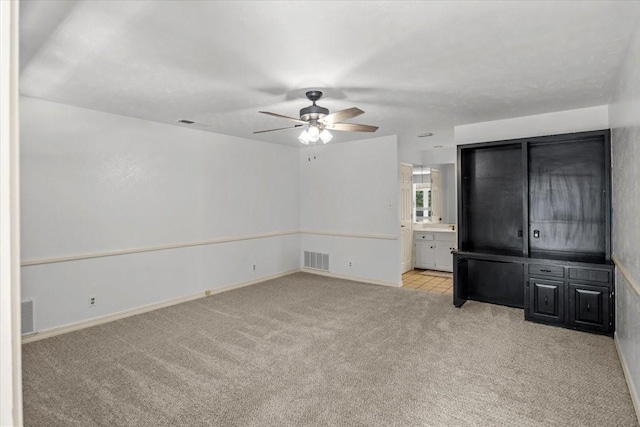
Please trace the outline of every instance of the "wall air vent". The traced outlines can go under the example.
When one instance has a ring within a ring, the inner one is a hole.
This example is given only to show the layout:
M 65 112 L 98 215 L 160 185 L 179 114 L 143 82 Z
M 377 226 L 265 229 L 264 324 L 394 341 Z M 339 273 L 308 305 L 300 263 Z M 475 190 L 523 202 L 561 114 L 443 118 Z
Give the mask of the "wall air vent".
M 329 254 L 318 253 L 316 252 L 304 251 L 304 267 L 309 268 L 327 271 L 329 271 Z
M 30 299 L 21 301 L 21 334 L 24 335 L 30 334 L 35 331 L 34 326 L 34 309 L 33 300 Z

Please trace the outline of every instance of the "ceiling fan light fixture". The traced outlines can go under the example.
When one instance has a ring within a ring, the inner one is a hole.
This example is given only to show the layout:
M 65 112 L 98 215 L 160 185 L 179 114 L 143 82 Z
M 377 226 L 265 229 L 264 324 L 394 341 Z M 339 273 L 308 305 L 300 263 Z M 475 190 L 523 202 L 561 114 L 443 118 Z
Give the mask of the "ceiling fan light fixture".
M 364 125 L 360 124 L 346 123 L 343 121 L 359 116 L 365 113 L 360 108 L 354 107 L 338 111 L 330 114 L 329 110 L 316 104 L 322 95 L 320 91 L 313 90 L 306 92 L 306 96 L 313 104 L 300 110 L 299 118 L 284 115 L 265 111 L 259 111 L 260 113 L 294 122 L 295 126 L 284 127 L 253 132 L 253 134 L 260 134 L 268 132 L 286 130 L 305 126 L 306 129 L 298 138 L 302 144 L 307 145 L 311 143 L 315 143 L 320 139 L 325 145 L 333 139 L 333 135 L 328 130 L 342 131 L 347 132 L 374 132 L 378 130 L 377 126 Z
M 306 129 L 300 135 L 298 138 L 298 139 L 302 144 L 307 145 L 309 144 L 310 140 L 309 134 Z
M 333 136 L 328 130 L 324 129 L 320 134 L 319 136 L 323 143 L 324 144 L 326 144 L 330 142 L 333 138 Z
M 310 125 L 308 129 L 309 140 L 312 142 L 314 142 L 318 141 L 320 134 L 320 132 L 317 126 Z

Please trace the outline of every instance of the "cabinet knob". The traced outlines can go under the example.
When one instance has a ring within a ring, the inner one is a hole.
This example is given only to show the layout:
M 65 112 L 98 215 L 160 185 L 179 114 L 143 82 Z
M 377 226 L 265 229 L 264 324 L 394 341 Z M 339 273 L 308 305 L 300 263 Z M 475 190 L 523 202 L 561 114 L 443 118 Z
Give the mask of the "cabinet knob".
M 545 296 L 544 301 L 545 305 L 548 305 L 548 297 Z

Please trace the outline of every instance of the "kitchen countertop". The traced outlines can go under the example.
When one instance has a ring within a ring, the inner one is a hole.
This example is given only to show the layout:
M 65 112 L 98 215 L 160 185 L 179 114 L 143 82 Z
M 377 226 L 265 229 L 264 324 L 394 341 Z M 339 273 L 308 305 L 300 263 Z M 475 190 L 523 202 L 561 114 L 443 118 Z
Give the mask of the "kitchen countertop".
M 431 227 L 426 227 L 422 228 L 420 227 L 416 227 L 412 230 L 415 232 L 434 232 L 451 233 L 455 233 L 456 231 L 449 228 Z

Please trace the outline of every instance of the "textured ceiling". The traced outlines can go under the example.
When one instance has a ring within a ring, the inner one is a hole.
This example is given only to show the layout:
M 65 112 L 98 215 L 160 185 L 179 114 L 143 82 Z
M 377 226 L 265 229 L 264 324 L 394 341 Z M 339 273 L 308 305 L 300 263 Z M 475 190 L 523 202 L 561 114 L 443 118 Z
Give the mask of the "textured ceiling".
M 298 146 L 296 129 L 252 136 L 252 131 L 288 126 L 287 122 L 257 113 L 260 109 L 297 117 L 298 110 L 308 105 L 303 92 L 312 88 L 326 92 L 319 104 L 333 111 L 356 106 L 367 112 L 350 122 L 376 125 L 381 128 L 374 134 L 334 132 L 338 142 L 397 133 L 400 143 L 417 143 L 419 133 L 430 131 L 437 135 L 420 141 L 426 149 L 438 144 L 452 144 L 452 129 L 454 125 L 607 104 L 621 62 L 640 19 L 640 2 L 399 2 L 315 2 L 95 1 L 81 2 L 23 1 L 21 7 L 21 94 L 28 96 L 106 112 L 174 124 L 183 117 L 210 125 L 202 130 Z

